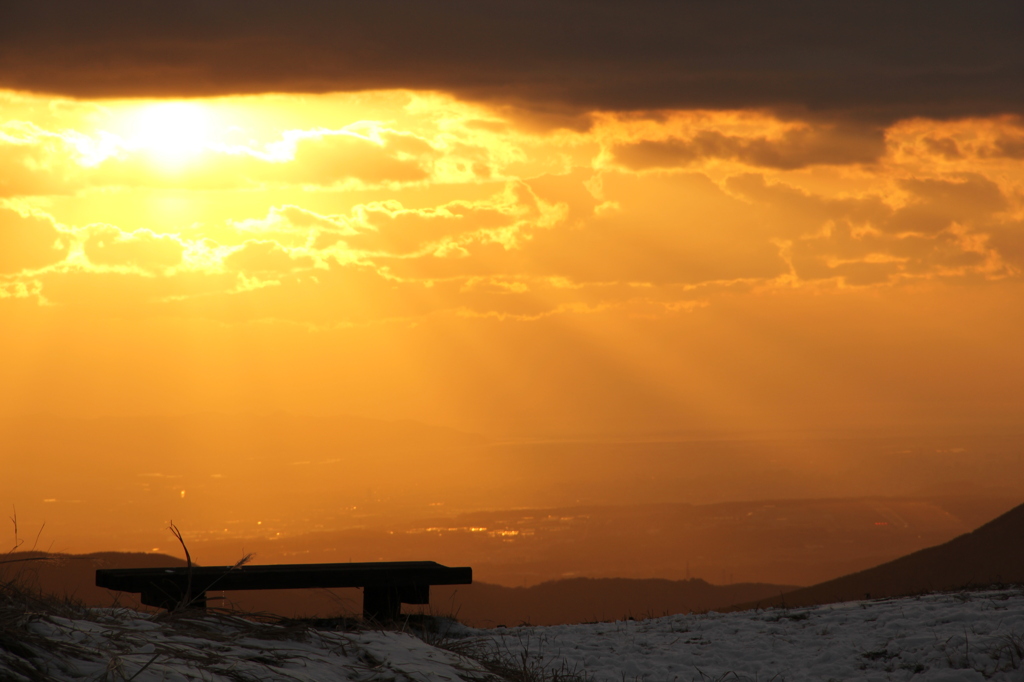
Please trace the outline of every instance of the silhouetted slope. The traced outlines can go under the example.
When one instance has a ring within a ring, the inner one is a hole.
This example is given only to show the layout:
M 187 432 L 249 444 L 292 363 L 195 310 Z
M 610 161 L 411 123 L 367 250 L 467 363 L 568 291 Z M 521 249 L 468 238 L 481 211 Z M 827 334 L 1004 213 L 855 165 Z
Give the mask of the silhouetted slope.
M 34 552 L 18 552 L 0 556 L 0 580 L 11 580 L 33 590 L 62 597 L 68 597 L 90 606 L 109 606 L 116 600 L 122 606 L 139 607 L 138 595 L 127 594 L 118 595 L 95 585 L 95 570 L 106 568 L 148 568 L 182 566 L 186 564 L 183 560 L 162 554 L 146 553 L 106 552 L 80 555 Z
M 971 586 L 988 586 L 994 584 L 1024 582 L 1024 505 L 1020 505 L 992 521 L 971 532 L 957 537 L 946 543 L 919 551 L 873 568 L 770 598 L 738 604 L 723 610 L 730 611 L 777 606 L 805 606 L 862 599 L 907 596 L 928 592 L 953 590 Z

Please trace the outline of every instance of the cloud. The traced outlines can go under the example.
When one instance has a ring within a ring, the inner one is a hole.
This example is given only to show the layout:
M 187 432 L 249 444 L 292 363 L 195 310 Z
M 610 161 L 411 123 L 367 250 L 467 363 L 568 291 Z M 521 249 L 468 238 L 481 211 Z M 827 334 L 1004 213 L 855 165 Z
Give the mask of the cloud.
M 616 202 L 617 210 L 597 213 L 585 221 L 585 229 L 550 231 L 536 235 L 526 255 L 533 260 L 533 268 L 544 274 L 564 276 L 579 282 L 634 282 L 658 285 L 689 284 L 720 280 L 773 278 L 784 272 L 784 264 L 771 240 L 773 234 L 757 223 L 748 205 L 724 193 L 702 173 L 685 173 L 643 178 L 623 173 L 607 172 L 602 175 L 602 192 L 607 199 Z
M 994 214 L 1007 208 L 1008 202 L 999 187 L 990 179 L 977 175 L 966 175 L 953 179 L 906 179 L 899 184 L 914 197 L 911 203 L 895 212 L 890 220 L 882 228 L 889 232 L 914 232 L 934 234 L 949 227 L 951 223 L 958 222 L 978 224 L 989 221 Z
M 374 3 L 254 0 L 167 4 L 129 0 L 46 0 L 7 4 L 0 30 L 0 87 L 83 96 L 185 96 L 267 92 L 319 92 L 395 88 L 444 90 L 471 98 L 522 104 L 536 111 L 585 110 L 794 108 L 836 116 L 886 122 L 915 115 L 947 117 L 1024 111 L 1024 45 L 1019 36 L 1024 10 L 1017 1 L 917 0 L 895 3 L 884 0 L 839 3 L 796 0 L 767 3 L 597 0 L 483 2 L 456 0 L 440 5 L 412 0 L 382 0 Z
M 987 231 L 990 237 L 991 246 L 1009 263 L 1014 267 L 1018 275 L 1024 272 L 1024 222 L 1017 221 L 1010 223 L 989 227 Z
M 15 273 L 22 271 L 43 268 L 61 261 L 67 256 L 70 246 L 69 235 L 57 229 L 52 219 L 22 214 L 10 209 L 0 207 L 0 274 Z
M 427 143 L 411 136 L 385 131 L 374 139 L 342 131 L 312 130 L 285 130 L 281 139 L 269 146 L 275 148 L 276 155 L 267 154 L 264 148 L 234 147 L 205 148 L 183 158 L 167 160 L 145 148 L 132 149 L 129 142 L 84 174 L 84 182 L 92 186 L 145 186 L 202 189 L 235 189 L 270 184 L 302 184 L 327 186 L 347 181 L 355 181 L 365 185 L 422 181 L 429 177 L 433 151 Z
M 325 250 L 340 243 L 342 239 L 358 234 L 358 230 L 350 225 L 350 219 L 341 215 L 325 215 L 291 204 L 286 204 L 281 206 L 271 206 L 265 218 L 230 221 L 227 230 L 223 233 L 223 237 L 240 237 L 244 240 L 256 235 L 265 240 L 272 240 L 286 247 L 308 247 L 315 250 Z
M 74 143 L 82 141 L 73 133 L 58 133 L 45 130 L 32 123 L 15 120 L 11 121 L 0 121 L 0 197 L 36 194 L 68 194 L 80 185 L 81 167 L 75 162 L 81 155 Z
M 173 309 L 177 301 L 194 299 L 205 300 L 223 300 L 239 289 L 238 273 L 213 273 L 200 271 L 170 270 L 155 276 L 141 272 L 136 268 L 93 267 L 89 268 L 70 268 L 65 271 L 52 271 L 44 273 L 37 278 L 41 284 L 40 295 L 64 311 L 85 310 L 126 319 L 164 314 Z
M 43 303 L 47 300 L 42 295 L 42 284 L 37 280 L 10 280 L 6 281 L 0 278 L 0 300 L 7 299 L 33 299 L 38 303 Z
M 176 166 L 150 134 L 131 138 L 131 117 L 147 112 L 148 103 L 111 103 L 108 110 L 74 109 L 58 121 L 0 123 L 14 155 L 0 156 L 0 165 L 53 195 L 27 193 L 5 201 L 19 227 L 5 231 L 4 298 L 53 303 L 62 308 L 208 316 L 233 322 L 267 318 L 301 324 L 340 325 L 452 315 L 526 322 L 554 315 L 671 316 L 728 298 L 768 292 L 883 287 L 942 280 L 979 283 L 1020 277 L 1022 269 L 1022 185 L 1019 162 L 1006 154 L 1022 131 L 1019 118 L 907 120 L 880 131 L 872 124 L 787 118 L 761 111 L 650 111 L 595 114 L 590 131 L 534 131 L 493 122 L 501 111 L 430 94 L 379 93 L 345 96 L 232 98 L 195 104 L 224 135 L 205 138 L 201 152 Z M 24 110 L 58 111 L 65 101 L 8 93 Z M 363 97 L 383 101 L 370 111 L 359 108 Z
M 858 130 L 808 126 L 804 128 L 788 131 L 778 139 L 729 135 L 713 130 L 700 131 L 688 139 L 673 138 L 662 141 L 648 140 L 614 146 L 612 152 L 616 162 L 628 168 L 635 170 L 692 166 L 710 159 L 736 160 L 748 165 L 781 169 L 793 169 L 826 164 L 842 165 L 873 162 L 885 152 L 883 130 L 874 128 Z
M 894 205 L 871 193 L 858 197 L 826 198 L 780 183 L 768 184 L 762 175 L 750 174 L 729 179 L 728 188 L 756 203 L 764 221 L 773 227 L 779 241 L 785 244 L 785 255 L 799 280 L 840 279 L 850 285 L 893 283 L 899 280 L 955 276 L 1003 277 L 1014 273 L 1006 266 L 1016 247 L 1012 230 L 1008 231 L 1000 212 L 1008 207 L 1007 199 L 998 186 L 987 178 L 971 175 L 942 179 L 905 178 L 898 183 L 904 194 L 901 205 Z M 990 244 L 989 234 L 998 234 L 1000 239 Z M 1005 257 L 998 249 L 999 245 L 1009 249 Z
M 381 125 L 358 120 L 336 131 L 312 124 L 306 129 L 273 128 L 260 143 L 250 138 L 235 144 L 178 131 L 172 142 L 160 137 L 160 129 L 139 132 L 130 126 L 132 105 L 121 102 L 105 111 L 93 111 L 84 105 L 70 106 L 67 101 L 0 91 L 0 197 L 68 195 L 92 189 L 139 187 L 224 190 L 287 185 L 345 186 L 359 188 L 423 182 L 432 176 L 441 154 L 425 139 L 411 133 L 391 130 Z M 221 137 L 240 136 L 241 124 L 220 132 Z M 64 116 L 42 115 L 39 109 L 61 111 L 66 108 L 70 111 Z M 135 118 L 147 109 L 145 104 L 134 104 Z M 463 162 L 462 158 L 448 159 L 449 165 Z M 251 127 L 252 120 L 234 121 Z M 329 110 L 322 118 L 334 118 Z
M 1001 135 L 995 142 L 992 149 L 988 154 L 989 156 L 1016 159 L 1024 159 L 1024 133 L 1015 135 Z
M 127 233 L 114 226 L 99 225 L 89 228 L 89 235 L 83 242 L 84 253 L 92 263 L 98 265 L 135 266 L 148 270 L 157 270 L 179 265 L 183 260 L 184 246 L 172 235 L 158 235 L 149 230 L 142 229 Z
M 289 225 L 299 228 L 319 228 L 332 231 L 343 231 L 351 234 L 352 230 L 346 230 L 343 222 L 314 212 L 295 205 L 285 205 L 280 207 L 272 207 L 270 216 L 285 220 Z
M 425 142 L 411 135 L 388 132 L 383 133 L 378 141 L 343 132 L 321 131 L 301 134 L 295 138 L 293 158 L 276 173 L 272 167 L 267 175 L 291 182 L 318 184 L 328 184 L 354 177 L 368 183 L 378 183 L 392 181 L 414 181 L 426 179 L 430 173 L 423 167 L 434 154 L 433 149 Z
M 478 283 L 472 290 L 508 294 L 507 282 L 526 283 L 533 291 L 537 283 L 555 281 L 578 287 L 651 286 L 694 285 L 713 281 L 775 278 L 787 269 L 773 240 L 774 232 L 757 223 L 757 213 L 747 203 L 725 193 L 701 173 L 686 173 L 645 176 L 608 170 L 595 176 L 591 171 L 558 176 L 545 176 L 512 186 L 517 191 L 489 209 L 483 202 L 461 215 L 424 221 L 422 214 L 412 211 L 405 222 L 386 225 L 410 233 L 405 239 L 413 239 L 422 225 L 436 238 L 447 231 L 466 251 L 459 257 L 438 257 L 435 251 L 421 251 L 419 257 L 388 260 L 378 255 L 371 258 L 399 277 L 413 279 L 455 279 L 502 284 L 482 289 Z M 598 210 L 603 205 L 588 188 L 600 184 L 604 199 L 617 207 L 613 210 Z M 489 221 L 494 226 L 472 232 L 471 228 L 481 221 Z M 490 234 L 507 235 L 507 240 L 487 238 Z
M 251 273 L 286 273 L 295 270 L 312 268 L 315 264 L 314 259 L 307 255 L 295 254 L 274 241 L 250 240 L 224 258 L 223 263 L 228 270 L 241 271 Z
M 527 183 L 515 181 L 507 183 L 503 191 L 489 198 L 477 201 L 455 201 L 433 208 L 407 209 L 398 201 L 373 202 L 356 207 L 351 223 L 360 231 L 344 240 L 352 248 L 387 256 L 424 255 L 443 257 L 464 254 L 464 247 L 473 244 L 496 244 L 505 250 L 518 248 L 533 237 L 535 231 L 547 229 L 564 219 L 564 206 L 543 202 L 533 193 Z

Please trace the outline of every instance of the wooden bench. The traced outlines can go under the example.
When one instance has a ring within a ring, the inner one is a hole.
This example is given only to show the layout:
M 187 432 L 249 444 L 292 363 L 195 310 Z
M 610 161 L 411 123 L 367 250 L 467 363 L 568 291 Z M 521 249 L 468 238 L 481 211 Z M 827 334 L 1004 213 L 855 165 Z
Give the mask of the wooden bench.
M 429 561 L 324 564 L 263 565 L 234 567 L 192 567 L 125 569 L 101 569 L 96 571 L 96 586 L 125 592 L 140 593 L 142 604 L 171 610 L 185 604 L 198 608 L 206 608 L 206 591 L 363 587 L 363 618 L 380 622 L 396 620 L 400 615 L 402 603 L 428 604 L 430 585 L 471 584 L 473 570 L 469 567 L 448 567 Z

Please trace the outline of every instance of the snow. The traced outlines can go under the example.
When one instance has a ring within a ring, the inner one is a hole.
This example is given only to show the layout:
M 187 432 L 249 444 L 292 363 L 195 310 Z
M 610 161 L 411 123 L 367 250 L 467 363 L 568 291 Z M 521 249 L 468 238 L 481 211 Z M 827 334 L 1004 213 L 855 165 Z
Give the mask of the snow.
M 631 680 L 667 682 L 675 680 L 908 680 L 924 673 L 927 680 L 1022 679 L 1021 658 L 1024 653 L 1024 596 L 1019 589 L 924 596 L 916 598 L 854 602 L 802 609 L 678 616 L 648 620 L 582 625 L 516 628 L 492 635 L 512 656 L 526 654 L 537 662 L 585 672 L 597 682 Z
M 29 680 L 24 648 L 35 653 L 35 669 L 44 668 L 46 679 L 61 680 L 350 680 L 440 680 L 481 682 L 496 679 L 480 660 L 534 670 L 534 679 L 650 682 L 732 680 L 1020 680 L 1024 671 L 1024 594 L 1018 588 L 846 603 L 810 608 L 682 615 L 639 621 L 477 630 L 449 622 L 446 632 L 421 639 L 408 632 L 369 629 L 349 632 L 319 631 L 304 626 L 259 624 L 228 616 L 152 616 L 125 610 L 91 610 L 74 619 L 40 614 L 28 625 L 19 654 L 0 645 L 0 680 Z
M 292 681 L 349 680 L 475 681 L 489 679 L 486 670 L 474 660 L 431 645 L 407 633 L 377 630 L 349 632 L 319 631 L 311 628 L 254 623 L 237 617 L 198 614 L 182 616 L 155 617 L 126 610 L 95 609 L 79 619 L 46 616 L 33 621 L 23 643 L 38 656 L 35 667 L 52 680 L 116 680 L 184 682 L 190 680 L 288 680 Z M 14 654 L 5 652 L 0 641 L 0 680 L 35 680 L 23 666 L 19 668 Z

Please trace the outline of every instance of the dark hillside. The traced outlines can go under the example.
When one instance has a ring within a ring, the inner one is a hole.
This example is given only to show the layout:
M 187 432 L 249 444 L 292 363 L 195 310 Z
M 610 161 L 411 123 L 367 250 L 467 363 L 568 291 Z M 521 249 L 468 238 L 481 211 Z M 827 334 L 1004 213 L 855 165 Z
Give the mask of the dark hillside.
M 1024 583 L 1024 505 L 1020 505 L 985 525 L 943 544 L 921 550 L 879 566 L 767 599 L 753 600 L 730 607 L 725 611 L 776 606 L 806 606 L 862 599 L 907 596 L 928 592 L 954 590 L 966 587 L 1008 583 Z

